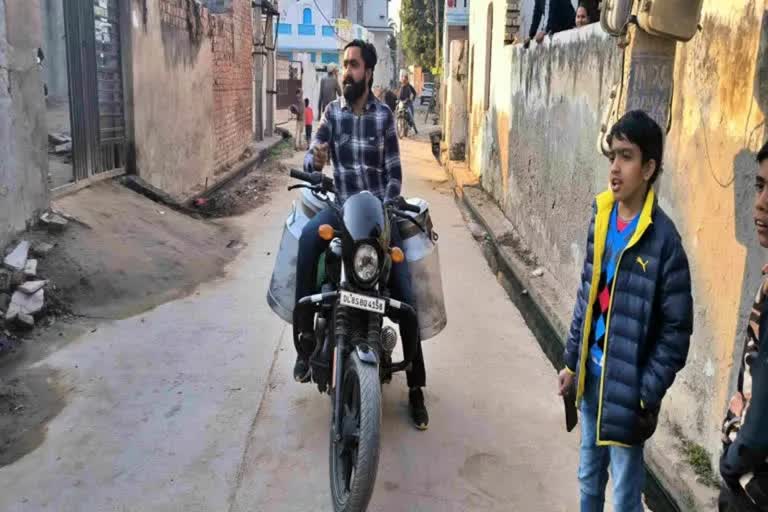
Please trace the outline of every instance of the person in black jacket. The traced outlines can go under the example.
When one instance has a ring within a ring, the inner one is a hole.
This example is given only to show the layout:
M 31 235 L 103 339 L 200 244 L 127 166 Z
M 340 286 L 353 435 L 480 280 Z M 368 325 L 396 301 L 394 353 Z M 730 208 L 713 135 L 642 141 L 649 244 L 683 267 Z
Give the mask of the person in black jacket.
M 624 512 L 643 512 L 642 495 L 644 485 L 643 446 L 655 431 L 662 400 L 686 361 L 693 327 L 693 306 L 689 265 L 681 239 L 672 221 L 658 204 L 653 185 L 660 172 L 663 152 L 663 134 L 658 124 L 643 111 L 630 111 L 611 128 L 608 139 L 610 150 L 609 189 L 597 196 L 589 232 L 583 269 L 564 357 L 566 367 L 559 373 L 559 393 L 567 396 L 575 385 L 575 398 L 581 409 L 581 444 L 578 476 L 580 484 L 580 512 L 603 511 L 609 466 L 613 483 L 614 510 Z
M 737 392 L 730 401 L 729 409 L 722 428 L 724 448 L 719 471 L 725 484 L 720 493 L 719 508 L 721 512 L 755 512 L 768 510 L 768 315 L 766 311 L 768 292 L 768 276 L 764 275 L 747 323 L 747 335 L 739 373 Z M 755 182 L 756 191 L 753 215 L 759 242 L 762 247 L 768 248 L 768 142 L 757 155 L 758 171 Z
M 575 28 L 575 21 L 576 13 L 570 0 L 549 0 L 549 12 L 547 21 L 544 30 L 540 30 L 540 28 L 546 5 L 546 0 L 536 0 L 534 5 L 533 18 L 526 44 L 528 44 L 534 37 L 539 44 L 543 41 L 545 35 L 551 35 L 558 32 Z

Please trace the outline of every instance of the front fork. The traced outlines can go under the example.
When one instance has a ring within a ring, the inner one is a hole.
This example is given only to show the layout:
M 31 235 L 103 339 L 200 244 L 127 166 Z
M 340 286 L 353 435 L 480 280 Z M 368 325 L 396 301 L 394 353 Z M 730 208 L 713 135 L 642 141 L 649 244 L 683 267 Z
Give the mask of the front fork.
M 333 417 L 333 437 L 335 442 L 341 441 L 342 425 L 342 397 L 341 399 L 343 377 L 345 372 L 343 366 L 343 358 L 346 351 L 344 336 L 336 334 L 336 343 L 334 350 L 332 376 L 334 398 Z

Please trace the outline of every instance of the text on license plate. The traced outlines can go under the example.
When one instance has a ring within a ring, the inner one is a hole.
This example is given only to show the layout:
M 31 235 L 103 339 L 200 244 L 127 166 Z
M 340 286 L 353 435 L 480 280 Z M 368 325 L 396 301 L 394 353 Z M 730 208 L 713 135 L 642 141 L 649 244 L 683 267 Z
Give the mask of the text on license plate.
M 356 294 L 350 292 L 342 291 L 340 295 L 341 305 L 368 311 L 383 314 L 385 311 L 386 305 L 385 301 L 377 298 Z

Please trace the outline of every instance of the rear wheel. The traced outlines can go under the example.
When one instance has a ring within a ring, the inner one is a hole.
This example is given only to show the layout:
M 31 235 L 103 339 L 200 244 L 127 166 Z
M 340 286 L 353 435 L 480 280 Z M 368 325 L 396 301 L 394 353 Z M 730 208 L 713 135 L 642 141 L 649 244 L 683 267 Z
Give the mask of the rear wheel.
M 400 139 L 407 137 L 409 128 L 408 123 L 404 116 L 399 116 L 397 122 L 397 132 Z
M 335 443 L 331 432 L 330 449 L 330 469 L 332 501 L 335 512 L 361 512 L 366 510 L 374 488 L 379 460 L 381 416 L 381 390 L 378 367 L 361 362 L 355 350 L 348 357 L 341 396 L 342 424 L 341 440 Z

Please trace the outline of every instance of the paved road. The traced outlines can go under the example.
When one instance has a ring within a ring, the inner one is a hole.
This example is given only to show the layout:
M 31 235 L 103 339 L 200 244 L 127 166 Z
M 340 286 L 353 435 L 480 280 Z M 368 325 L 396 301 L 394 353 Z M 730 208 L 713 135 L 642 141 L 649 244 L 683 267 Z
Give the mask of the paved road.
M 329 511 L 328 456 L 329 400 L 311 387 L 292 383 L 293 350 L 288 327 L 269 311 L 264 298 L 283 221 L 293 195 L 280 191 L 268 205 L 233 221 L 245 229 L 248 245 L 222 279 L 204 285 L 188 298 L 169 303 L 141 316 L 107 324 L 49 356 L 38 365 L 57 369 L 62 387 L 70 390 L 65 408 L 49 425 L 45 442 L 33 452 L 0 471 L 0 511 L 239 511 Z M 414 430 L 407 420 L 405 377 L 399 374 L 384 390 L 383 447 L 371 511 L 570 511 L 577 509 L 577 436 L 564 433 L 562 404 L 554 394 L 554 372 L 518 312 L 490 272 L 457 207 L 443 173 L 423 142 L 407 141 L 403 144 L 407 194 L 429 200 L 439 238 L 449 323 L 442 335 L 425 343 L 431 425 L 427 433 Z

